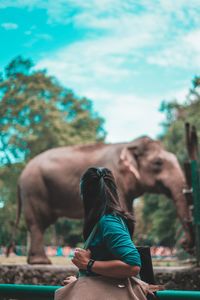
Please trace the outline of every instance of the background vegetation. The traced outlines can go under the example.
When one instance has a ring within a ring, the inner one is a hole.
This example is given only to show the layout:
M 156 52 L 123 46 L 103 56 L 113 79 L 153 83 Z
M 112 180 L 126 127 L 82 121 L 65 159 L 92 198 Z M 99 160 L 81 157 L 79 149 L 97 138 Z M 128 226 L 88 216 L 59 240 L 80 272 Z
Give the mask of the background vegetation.
M 11 61 L 0 76 L 0 185 L 0 244 L 6 245 L 9 241 L 12 228 L 14 223 L 16 211 L 16 185 L 18 176 L 25 165 L 30 159 L 41 152 L 51 148 L 68 145 L 79 144 L 83 144 L 100 141 L 104 141 L 106 134 L 103 126 L 104 120 L 94 112 L 91 101 L 86 98 L 80 98 L 75 95 L 74 92 L 60 85 L 56 78 L 48 75 L 45 70 L 35 70 L 33 62 L 29 59 L 25 59 L 20 56 Z M 56 225 L 51 227 L 46 236 L 47 243 L 61 244 L 67 241 L 74 246 L 80 239 L 81 233 L 81 221 L 74 222 L 67 220 L 59 220 Z M 16 238 L 18 244 L 25 244 L 27 236 L 24 222 L 22 221 Z
M 63 86 L 54 77 L 47 75 L 45 70 L 35 70 L 31 60 L 18 57 L 11 61 L 0 76 L 0 192 L 0 245 L 6 245 L 9 241 L 16 214 L 16 184 L 18 176 L 25 165 L 30 159 L 39 153 L 48 149 L 60 146 L 78 144 L 83 144 L 105 140 L 104 120 L 93 110 L 92 102 L 86 98 L 77 97 L 74 92 Z M 170 246 L 174 246 L 179 235 L 180 227 L 172 201 L 163 196 L 151 195 L 146 195 L 137 202 L 136 209 L 137 220 L 136 233 L 136 240 L 138 244 L 152 244 Z M 174 152 L 182 165 L 187 156 L 185 148 L 184 131 L 184 122 L 187 121 L 196 126 L 199 134 L 200 128 L 200 78 L 196 77 L 193 81 L 192 86 L 184 103 L 180 104 L 177 100 L 162 102 L 160 109 L 165 116 L 165 121 L 162 125 L 163 131 L 159 138 L 168 150 Z M 46 234 L 46 244 L 62 245 L 67 244 L 74 246 L 81 241 L 82 221 L 74 221 L 61 218 L 56 224 L 50 227 Z M 26 245 L 27 231 L 22 217 L 16 239 L 18 244 Z

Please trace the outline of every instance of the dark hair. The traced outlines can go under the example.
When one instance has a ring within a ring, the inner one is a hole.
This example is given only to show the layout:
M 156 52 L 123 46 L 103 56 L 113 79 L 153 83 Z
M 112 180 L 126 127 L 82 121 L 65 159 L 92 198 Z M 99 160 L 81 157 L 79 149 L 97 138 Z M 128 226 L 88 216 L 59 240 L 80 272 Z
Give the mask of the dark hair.
M 113 213 L 118 215 L 122 217 L 128 226 L 130 234 L 132 236 L 134 229 L 134 218 L 132 214 L 126 211 L 121 207 L 114 177 L 112 173 L 109 169 L 100 167 L 91 167 L 82 175 L 80 183 L 80 192 L 83 200 L 84 210 L 85 215 L 84 220 L 83 236 L 85 240 L 86 240 L 95 225 L 98 221 L 103 215 Z

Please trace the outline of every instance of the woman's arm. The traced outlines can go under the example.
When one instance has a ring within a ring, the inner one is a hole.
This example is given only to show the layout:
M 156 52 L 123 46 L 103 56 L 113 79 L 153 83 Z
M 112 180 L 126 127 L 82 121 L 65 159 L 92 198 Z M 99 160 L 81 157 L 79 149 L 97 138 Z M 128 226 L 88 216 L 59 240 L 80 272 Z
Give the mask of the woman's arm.
M 92 267 L 92 271 L 96 273 L 101 275 L 110 277 L 119 278 L 134 276 L 138 275 L 140 268 L 139 266 L 131 266 L 119 260 L 113 260 L 109 261 L 95 261 Z
M 140 267 L 135 265 L 136 266 L 132 266 L 125 263 L 119 260 L 111 260 L 109 261 L 95 261 L 92 267 L 92 271 L 100 275 L 117 278 L 121 278 L 125 277 L 136 276 L 139 272 L 140 271 Z M 73 257 L 72 261 L 79 269 L 85 270 L 87 269 L 87 265 L 89 261 L 89 250 L 77 249 L 75 252 L 74 259 Z
M 125 224 L 119 216 L 109 215 L 104 215 L 99 222 L 101 235 L 105 246 L 113 256 L 114 258 L 123 262 L 131 266 L 141 266 L 141 261 L 139 253 L 131 239 L 127 226 Z

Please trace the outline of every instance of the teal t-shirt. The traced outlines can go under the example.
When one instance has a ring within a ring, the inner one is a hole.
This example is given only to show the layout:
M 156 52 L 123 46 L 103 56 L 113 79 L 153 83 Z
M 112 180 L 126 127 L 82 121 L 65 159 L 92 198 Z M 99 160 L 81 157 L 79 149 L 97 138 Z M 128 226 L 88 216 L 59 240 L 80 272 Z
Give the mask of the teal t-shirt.
M 117 259 L 122 261 L 132 266 L 141 266 L 141 262 L 139 253 L 131 239 L 128 229 L 124 221 L 122 221 L 121 217 L 117 215 L 112 214 L 108 214 L 101 217 L 98 223 L 97 229 L 95 234 L 89 245 L 89 248 L 91 252 L 91 258 L 98 261 L 102 261 L 113 260 Z

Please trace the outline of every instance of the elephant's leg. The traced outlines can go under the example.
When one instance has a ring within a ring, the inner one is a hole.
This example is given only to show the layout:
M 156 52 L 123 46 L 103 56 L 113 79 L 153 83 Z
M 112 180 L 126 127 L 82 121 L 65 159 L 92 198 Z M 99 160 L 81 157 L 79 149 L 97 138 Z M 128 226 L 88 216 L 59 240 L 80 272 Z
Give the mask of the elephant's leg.
M 30 240 L 29 241 L 29 248 L 27 260 L 28 264 L 51 264 L 51 262 L 48 258 L 45 252 L 44 245 L 44 233 L 46 229 L 51 223 L 49 217 L 51 214 L 48 209 L 48 205 L 47 205 L 44 197 L 38 193 L 40 196 L 33 194 L 29 195 L 27 191 L 22 189 L 22 200 L 24 208 L 24 213 L 25 219 L 29 233 Z
M 45 252 L 44 245 L 43 237 L 44 233 L 44 229 L 38 228 L 40 227 L 36 224 L 31 224 L 33 225 L 29 226 L 30 238 L 30 246 L 27 261 L 30 264 L 51 264 L 51 262 L 48 258 Z

